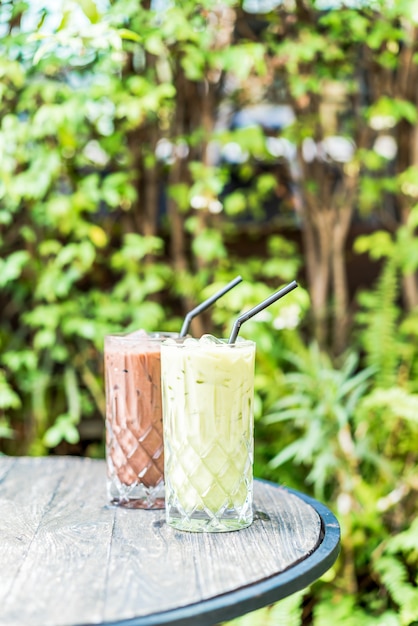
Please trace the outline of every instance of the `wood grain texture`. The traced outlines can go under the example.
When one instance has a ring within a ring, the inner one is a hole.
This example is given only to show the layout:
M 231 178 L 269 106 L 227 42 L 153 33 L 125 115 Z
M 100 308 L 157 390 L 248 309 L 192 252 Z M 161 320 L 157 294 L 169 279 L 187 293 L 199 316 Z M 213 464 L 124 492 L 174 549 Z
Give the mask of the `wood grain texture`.
M 96 624 L 150 615 L 200 602 L 273 576 L 305 558 L 317 547 L 321 534 L 321 520 L 313 507 L 283 489 L 256 480 L 254 491 L 255 521 L 249 528 L 235 532 L 216 534 L 183 533 L 166 526 L 164 511 L 119 509 L 107 506 L 105 488 L 105 465 L 103 461 L 66 457 L 6 459 L 0 456 L 0 626 L 66 626 Z

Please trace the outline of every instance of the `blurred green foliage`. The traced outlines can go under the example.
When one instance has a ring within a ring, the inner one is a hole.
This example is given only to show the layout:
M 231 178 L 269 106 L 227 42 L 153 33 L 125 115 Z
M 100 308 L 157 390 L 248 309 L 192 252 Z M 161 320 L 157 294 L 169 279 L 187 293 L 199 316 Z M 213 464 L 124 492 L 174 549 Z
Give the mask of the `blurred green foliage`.
M 7 454 L 69 453 L 103 455 L 104 403 L 102 352 L 105 333 L 135 330 L 180 330 L 184 313 L 240 273 L 245 281 L 221 300 L 192 329 L 226 336 L 237 316 L 298 275 L 302 286 L 249 322 L 243 332 L 257 341 L 255 474 L 317 495 L 333 509 L 342 525 L 342 553 L 335 566 L 310 589 L 239 620 L 236 624 L 351 624 L 408 626 L 418 622 L 418 527 L 416 522 L 418 426 L 417 209 L 416 163 L 404 143 L 417 132 L 416 95 L 376 91 L 368 70 L 388 80 L 407 70 L 418 72 L 415 49 L 418 36 L 412 4 L 401 2 L 319 11 L 314 1 L 280 5 L 260 16 L 245 11 L 245 4 L 232 1 L 163 3 L 157 11 L 136 0 L 115 0 L 108 4 L 86 0 L 48 7 L 9 0 L 0 4 L 0 307 L 0 450 Z M 279 164 L 293 182 L 279 180 L 275 170 L 260 170 L 260 163 L 276 164 L 265 133 L 257 127 L 235 128 L 219 123 L 222 111 L 235 111 L 260 100 L 280 98 L 296 107 L 297 122 L 284 129 L 281 137 L 295 146 L 295 162 Z M 359 237 L 346 255 L 361 254 L 380 264 L 377 281 L 356 292 L 344 311 L 335 306 L 346 301 L 337 242 L 347 206 L 348 222 L 360 214 L 374 232 Z M 345 161 L 319 156 L 325 139 L 341 133 L 355 149 Z M 353 322 L 338 351 L 312 321 L 312 310 L 317 322 L 340 329 L 348 313 Z M 218 154 L 231 143 L 244 155 L 236 169 L 245 185 L 231 190 L 231 168 Z M 388 157 L 374 148 L 382 134 L 394 140 L 398 151 Z M 337 113 L 327 114 L 325 93 L 330 83 L 336 88 Z M 272 196 L 281 201 L 266 221 L 265 204 Z M 314 267 L 310 265 L 332 241 L 334 248 Z M 307 144 L 319 151 L 311 161 L 303 156 Z M 326 283 L 325 300 L 317 299 L 320 283 Z M 315 233 L 320 235 L 317 250 L 308 248 Z

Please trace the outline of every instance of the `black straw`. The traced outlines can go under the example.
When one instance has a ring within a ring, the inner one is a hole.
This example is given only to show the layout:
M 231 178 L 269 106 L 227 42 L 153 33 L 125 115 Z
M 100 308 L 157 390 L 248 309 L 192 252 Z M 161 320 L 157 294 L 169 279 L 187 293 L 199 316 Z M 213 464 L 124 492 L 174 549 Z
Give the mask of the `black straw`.
M 243 280 L 241 276 L 237 276 L 236 278 L 229 283 L 222 289 L 187 313 L 184 320 L 182 328 L 180 332 L 180 337 L 184 337 L 187 333 L 191 322 L 193 318 L 209 307 L 221 297 L 238 284 Z
M 286 286 L 273 294 L 265 300 L 240 316 L 238 317 L 233 326 L 228 342 L 229 344 L 233 344 L 236 341 L 241 325 L 246 321 L 258 313 L 263 310 L 282 297 L 297 287 L 298 287 L 297 281 L 293 281 Z

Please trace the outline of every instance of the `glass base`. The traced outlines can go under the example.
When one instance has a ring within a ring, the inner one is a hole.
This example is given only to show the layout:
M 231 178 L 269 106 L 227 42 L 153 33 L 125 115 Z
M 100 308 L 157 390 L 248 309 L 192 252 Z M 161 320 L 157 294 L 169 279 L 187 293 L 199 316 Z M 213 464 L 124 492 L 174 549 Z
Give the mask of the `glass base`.
M 112 505 L 130 509 L 165 509 L 165 488 L 163 480 L 156 487 L 145 487 L 142 483 L 137 483 L 130 485 L 126 485 L 122 483 L 115 477 L 108 482 L 108 499 Z
M 178 530 L 192 532 L 229 532 L 243 529 L 249 527 L 253 521 L 253 517 L 252 510 L 240 515 L 236 510 L 226 510 L 220 515 L 207 514 L 209 512 L 195 510 L 192 514 L 188 515 L 183 514 L 175 507 L 170 507 L 167 511 L 166 518 L 167 524 Z
M 114 499 L 110 501 L 111 505 L 129 509 L 145 509 L 149 510 L 160 509 L 165 509 L 165 502 L 164 498 L 157 498 L 156 500 L 150 501 L 146 499 L 130 499 L 128 500 Z

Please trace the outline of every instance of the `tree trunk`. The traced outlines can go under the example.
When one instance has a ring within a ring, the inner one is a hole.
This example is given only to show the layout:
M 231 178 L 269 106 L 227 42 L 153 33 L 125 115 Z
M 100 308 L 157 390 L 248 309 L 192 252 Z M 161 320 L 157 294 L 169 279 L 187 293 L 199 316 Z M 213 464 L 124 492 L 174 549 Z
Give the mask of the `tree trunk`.
M 354 205 L 358 183 L 358 175 L 350 176 L 345 176 L 342 184 L 341 197 L 336 199 L 335 220 L 333 224 L 332 243 L 332 277 L 334 301 L 333 330 L 333 339 L 332 344 L 333 352 L 336 356 L 342 353 L 348 345 L 348 336 L 350 325 L 350 317 L 349 310 L 350 306 L 345 251 L 347 239 L 354 210 Z
M 330 286 L 330 270 L 331 236 L 330 225 L 332 218 L 332 211 L 321 209 L 315 200 L 309 197 L 307 193 L 302 193 L 302 200 L 298 207 L 302 224 L 302 233 L 308 288 L 311 297 L 312 311 L 312 323 L 314 336 L 320 347 L 325 349 L 328 339 L 328 298 Z
M 418 30 L 416 26 L 406 23 L 404 27 L 407 34 L 408 45 L 402 46 L 399 55 L 398 72 L 393 76 L 392 97 L 403 99 L 417 106 L 418 102 L 417 84 L 418 76 L 418 65 L 413 61 L 416 54 Z M 401 174 L 410 167 L 418 167 L 418 132 L 417 127 L 412 125 L 409 121 L 402 119 L 397 126 L 398 133 L 397 142 L 398 147 L 397 166 L 397 173 Z M 410 312 L 418 306 L 418 273 L 411 274 L 402 276 L 402 290 L 405 308 Z M 400 217 L 401 224 L 406 224 L 409 216 L 412 200 L 400 193 Z
M 345 253 L 345 246 L 352 212 L 352 208 L 348 206 L 338 221 L 334 226 L 333 233 L 332 260 L 332 278 L 334 301 L 333 330 L 333 336 L 332 341 L 334 355 L 340 355 L 348 345 L 349 315 L 349 300 Z

